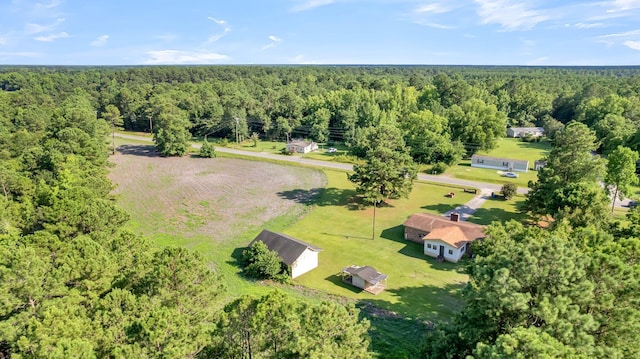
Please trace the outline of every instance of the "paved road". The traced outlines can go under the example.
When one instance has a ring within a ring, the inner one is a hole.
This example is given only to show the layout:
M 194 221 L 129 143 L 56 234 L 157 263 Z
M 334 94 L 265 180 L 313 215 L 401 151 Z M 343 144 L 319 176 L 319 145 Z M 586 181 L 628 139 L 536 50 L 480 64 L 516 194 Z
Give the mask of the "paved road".
M 464 219 L 468 218 L 491 194 L 491 192 L 499 192 L 502 186 L 495 184 L 465 180 L 449 177 L 424 174 L 420 173 L 418 177 L 419 180 L 448 185 L 452 185 L 471 188 L 479 188 L 480 194 L 459 209 L 462 214 Z M 280 161 L 296 163 L 326 168 L 350 171 L 354 168 L 351 164 L 341 163 L 303 158 L 298 156 L 287 156 L 261 152 L 257 152 L 221 147 L 216 147 L 217 152 L 234 154 L 251 157 L 272 159 Z M 117 133 L 116 137 L 151 143 L 153 142 L 151 138 L 145 136 Z M 628 207 L 629 200 L 616 200 L 616 207 Z M 529 188 L 518 187 L 518 194 L 528 194 Z M 192 148 L 200 148 L 201 144 L 192 144 Z
M 296 163 L 326 168 L 345 170 L 348 171 L 353 170 L 353 166 L 350 164 L 310 159 L 304 158 L 297 156 L 286 156 L 261 152 L 257 152 L 220 147 L 216 147 L 217 152 L 234 154 L 259 158 L 263 158 L 274 159 L 279 161 Z M 459 179 L 443 176 L 439 176 L 424 174 L 418 174 L 418 179 L 424 181 L 464 187 L 475 188 L 490 192 L 497 192 L 501 190 L 501 185 Z M 128 134 L 116 134 L 116 137 L 152 143 L 152 139 L 148 137 Z M 519 193 L 524 194 L 528 192 L 528 188 L 518 188 Z M 193 144 L 192 147 L 196 148 L 200 148 L 201 144 Z

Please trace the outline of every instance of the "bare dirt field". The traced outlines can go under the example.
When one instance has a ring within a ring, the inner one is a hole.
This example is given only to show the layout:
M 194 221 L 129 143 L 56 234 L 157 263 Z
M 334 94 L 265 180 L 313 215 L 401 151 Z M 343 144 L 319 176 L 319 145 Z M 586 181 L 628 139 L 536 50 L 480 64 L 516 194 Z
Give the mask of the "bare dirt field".
M 260 226 L 264 223 L 286 214 L 303 214 L 305 209 L 304 200 L 287 198 L 281 194 L 295 191 L 312 194 L 326 185 L 326 177 L 322 171 L 305 168 L 286 166 L 262 162 L 223 158 L 167 158 L 159 157 L 152 146 L 138 145 L 119 146 L 119 153 L 110 159 L 115 165 L 111 170 L 110 177 L 117 187 L 114 191 L 120 205 L 131 214 L 133 226 L 143 235 L 165 234 L 185 237 L 206 236 L 216 241 L 223 241 Z

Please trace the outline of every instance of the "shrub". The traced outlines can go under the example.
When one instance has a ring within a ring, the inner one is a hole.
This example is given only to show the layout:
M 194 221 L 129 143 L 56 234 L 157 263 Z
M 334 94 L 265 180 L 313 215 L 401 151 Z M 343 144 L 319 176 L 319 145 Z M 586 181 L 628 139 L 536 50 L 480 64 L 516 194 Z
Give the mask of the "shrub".
M 282 281 L 287 278 L 286 271 L 283 271 L 282 265 L 277 253 L 277 252 L 269 250 L 267 246 L 262 241 L 257 241 L 253 246 L 243 251 L 242 256 L 242 260 L 245 274 L 253 278 L 260 279 L 273 279 Z
M 210 143 L 206 141 L 205 141 L 201 147 L 199 152 L 199 156 L 205 158 L 215 158 L 216 156 L 215 147 Z
M 287 148 L 285 147 L 280 150 L 280 151 L 281 154 L 286 155 L 293 155 L 293 151 L 287 150 Z
M 502 194 L 506 200 L 510 200 L 511 199 L 515 196 L 517 192 L 517 188 L 516 184 L 511 183 L 508 183 L 504 184 L 501 190 Z
M 445 172 L 448 167 L 446 163 L 440 162 L 438 162 L 432 166 L 429 172 L 431 174 L 441 174 Z

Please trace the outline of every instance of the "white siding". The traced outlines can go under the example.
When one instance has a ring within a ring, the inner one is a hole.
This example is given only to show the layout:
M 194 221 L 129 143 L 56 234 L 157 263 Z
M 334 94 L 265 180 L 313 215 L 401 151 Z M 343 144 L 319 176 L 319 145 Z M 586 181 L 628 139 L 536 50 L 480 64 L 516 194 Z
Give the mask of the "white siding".
M 444 242 L 436 240 L 425 240 L 424 249 L 424 254 L 432 257 L 437 258 L 440 252 L 440 246 L 444 246 L 444 256 L 445 260 L 452 262 L 458 262 L 462 256 L 465 252 L 458 248 L 456 248 Z M 430 244 L 431 248 L 428 248 Z M 449 253 L 450 250 L 453 253 Z
M 306 249 L 291 266 L 291 273 L 293 279 L 317 267 L 318 265 L 318 252 Z
M 357 276 L 353 276 L 352 279 L 352 285 L 359 288 L 364 289 L 365 289 L 365 281 L 361 278 Z

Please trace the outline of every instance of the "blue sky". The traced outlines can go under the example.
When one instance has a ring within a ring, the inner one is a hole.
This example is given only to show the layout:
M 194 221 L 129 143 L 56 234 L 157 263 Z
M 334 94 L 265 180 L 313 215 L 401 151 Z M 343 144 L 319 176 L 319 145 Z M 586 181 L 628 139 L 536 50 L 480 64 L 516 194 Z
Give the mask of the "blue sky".
M 158 0 L 0 0 L 0 64 L 73 65 L 215 64 L 445 64 L 478 65 L 640 65 L 640 0 L 575 1 L 571 0 L 436 0 L 184 0 L 180 1 Z

